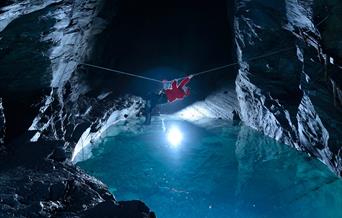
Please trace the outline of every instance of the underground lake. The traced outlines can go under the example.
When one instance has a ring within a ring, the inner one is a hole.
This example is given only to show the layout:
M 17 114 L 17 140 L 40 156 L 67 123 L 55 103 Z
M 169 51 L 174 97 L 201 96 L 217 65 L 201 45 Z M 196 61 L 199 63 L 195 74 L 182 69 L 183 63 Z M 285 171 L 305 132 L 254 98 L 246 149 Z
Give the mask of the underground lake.
M 113 126 L 98 140 L 90 158 L 77 163 L 83 170 L 104 182 L 118 200 L 138 199 L 144 201 L 150 208 L 156 212 L 157 217 L 173 218 L 178 217 L 248 217 L 252 218 L 267 217 L 341 217 L 342 193 L 342 181 L 335 176 L 328 168 L 319 161 L 288 146 L 277 142 L 248 127 L 221 120 L 210 120 L 204 125 L 197 125 L 184 121 L 158 117 L 153 120 L 151 125 L 138 128 L 130 129 L 128 124 L 126 131 L 118 133 L 117 127 Z

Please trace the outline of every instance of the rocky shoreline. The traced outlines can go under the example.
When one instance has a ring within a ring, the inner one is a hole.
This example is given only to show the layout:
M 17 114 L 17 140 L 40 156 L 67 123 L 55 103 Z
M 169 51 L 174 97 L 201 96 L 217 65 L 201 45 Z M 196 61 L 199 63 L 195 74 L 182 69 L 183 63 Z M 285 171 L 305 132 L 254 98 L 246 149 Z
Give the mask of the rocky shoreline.
M 0 217 L 93 217 L 97 216 L 104 217 L 130 217 L 153 218 L 155 216 L 143 202 L 137 201 L 117 201 L 109 191 L 106 185 L 94 178 L 90 176 L 67 160 L 63 149 L 59 149 L 59 143 L 55 142 L 24 143 L 24 141 L 22 145 L 13 152 L 7 153 L 6 159 L 2 159 L 1 164 L 0 176 L 1 180 L 0 187 Z
M 156 217 L 143 202 L 137 201 L 120 202 L 115 199 L 104 184 L 86 173 L 71 163 L 72 154 L 76 145 L 85 132 L 96 134 L 112 119 L 116 112 L 132 107 L 136 112 L 132 114 L 139 117 L 144 103 L 141 98 L 128 95 L 119 97 L 110 90 L 112 84 L 97 84 L 90 75 L 92 70 L 79 67 L 78 63 L 100 59 L 92 56 L 92 49 L 95 43 L 102 40 L 95 37 L 106 28 L 106 22 L 116 16 L 113 11 L 106 11 L 102 8 L 115 7 L 113 2 L 103 0 L 69 1 L 71 0 L 27 1 L 23 0 L 1 3 L 0 26 L 0 58 L 1 64 L 0 75 L 7 73 L 3 78 L 13 81 L 12 74 L 17 74 L 24 82 L 31 83 L 27 87 L 0 81 L 0 217 L 142 217 L 151 218 Z M 237 0 L 232 30 L 235 34 L 235 43 L 239 67 L 236 79 L 231 81 L 224 91 L 192 106 L 192 110 L 197 111 L 205 105 L 212 118 L 232 119 L 232 111 L 238 111 L 244 124 L 321 160 L 338 176 L 342 177 L 342 112 L 341 41 L 334 38 L 333 26 L 340 21 L 340 15 L 335 11 L 342 7 L 341 2 L 329 0 L 327 5 L 321 5 L 314 1 L 281 0 L 276 2 L 264 1 Z M 255 61 L 251 58 L 284 49 L 284 51 Z M 26 61 L 18 63 L 12 52 L 22 54 Z M 26 22 L 37 23 L 36 28 L 30 29 Z M 25 51 L 20 50 L 23 42 L 29 42 Z M 26 57 L 34 57 L 35 64 L 29 67 L 31 59 Z M 28 47 L 34 43 L 38 43 L 35 48 Z M 100 46 L 99 54 L 105 53 Z M 23 68 L 15 68 L 22 63 Z M 17 27 L 28 28 L 22 31 Z M 32 71 L 32 75 L 24 74 Z M 327 16 L 331 9 L 332 14 Z

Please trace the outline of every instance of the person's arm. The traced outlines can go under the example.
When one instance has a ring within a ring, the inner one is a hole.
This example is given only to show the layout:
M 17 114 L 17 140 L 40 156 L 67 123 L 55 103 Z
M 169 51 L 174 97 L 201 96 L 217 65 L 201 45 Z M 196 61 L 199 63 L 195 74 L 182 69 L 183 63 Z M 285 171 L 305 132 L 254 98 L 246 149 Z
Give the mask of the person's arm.
M 178 88 L 182 88 L 181 89 L 189 82 L 191 77 L 189 76 L 187 77 L 181 81 L 181 82 L 178 87 Z
M 163 90 L 169 89 L 170 87 L 170 81 L 166 80 L 162 80 L 163 86 Z
M 173 80 L 171 85 L 172 87 L 172 89 L 177 89 L 177 81 L 175 80 Z

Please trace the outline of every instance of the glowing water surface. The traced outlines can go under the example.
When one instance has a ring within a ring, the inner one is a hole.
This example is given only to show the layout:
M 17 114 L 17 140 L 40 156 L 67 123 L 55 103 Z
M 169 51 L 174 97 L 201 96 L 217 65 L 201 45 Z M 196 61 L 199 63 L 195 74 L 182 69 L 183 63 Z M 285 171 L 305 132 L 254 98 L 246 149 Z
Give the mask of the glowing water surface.
M 224 217 L 258 218 L 263 217 L 308 217 L 315 218 L 342 217 L 342 180 L 336 177 L 320 162 L 274 141 L 247 127 L 241 126 L 234 126 L 229 122 L 213 121 L 210 128 L 204 129 L 182 121 L 166 121 L 166 128 L 164 132 L 160 119 L 153 121 L 151 126 L 143 127 L 137 132 L 127 132 L 111 138 L 110 133 L 100 142 L 91 159 L 77 164 L 82 168 L 108 185 L 111 191 L 118 200 L 126 200 L 139 199 L 143 201 L 156 213 L 157 217 L 168 218 L 185 217 L 190 218 L 213 217 L 217 218 Z M 166 130 L 171 128 L 177 127 L 182 136 L 182 142 L 175 147 L 171 143 Z

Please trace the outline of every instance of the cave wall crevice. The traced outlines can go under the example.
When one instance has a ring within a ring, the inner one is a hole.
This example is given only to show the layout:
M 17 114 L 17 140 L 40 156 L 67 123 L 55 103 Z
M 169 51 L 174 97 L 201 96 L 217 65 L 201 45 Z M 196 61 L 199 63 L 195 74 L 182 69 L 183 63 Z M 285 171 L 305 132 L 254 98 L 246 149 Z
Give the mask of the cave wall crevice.
M 339 87 L 338 82 L 329 82 L 329 79 L 333 81 L 333 73 L 327 73 L 327 68 L 333 68 L 340 73 L 342 68 L 336 63 L 331 63 L 329 56 L 324 49 L 322 35 L 314 12 L 317 8 L 317 3 L 309 1 L 286 0 L 274 2 L 261 0 L 255 1 L 238 0 L 235 18 L 235 29 L 238 59 L 240 63 L 239 73 L 236 80 L 236 87 L 243 121 L 248 125 L 260 131 L 269 136 L 318 158 L 340 177 L 342 169 L 341 154 L 341 111 L 337 106 Z M 249 58 L 288 47 L 285 51 L 251 62 Z M 339 7 L 341 3 L 336 3 L 334 7 Z M 327 20 L 327 23 L 335 21 Z

